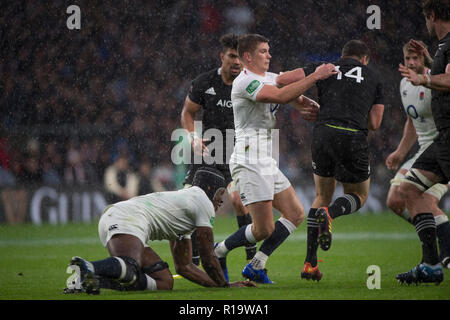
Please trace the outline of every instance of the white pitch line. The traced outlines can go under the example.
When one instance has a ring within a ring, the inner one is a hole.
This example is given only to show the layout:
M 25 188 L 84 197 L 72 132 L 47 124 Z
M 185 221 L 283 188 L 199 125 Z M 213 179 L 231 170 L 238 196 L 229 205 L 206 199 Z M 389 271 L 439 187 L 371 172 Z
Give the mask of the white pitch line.
M 85 237 L 81 238 L 51 238 L 47 239 L 43 238 L 13 239 L 0 239 L 0 247 L 31 246 L 64 246 L 84 244 L 88 245 L 93 244 L 101 244 L 99 238 L 95 237 Z M 337 233 L 333 234 L 333 241 L 352 241 L 356 240 L 363 241 L 390 240 L 394 241 L 399 240 L 418 240 L 417 234 L 412 232 L 408 233 L 372 232 L 352 232 L 350 233 Z M 306 241 L 306 233 L 295 233 L 290 235 L 286 241 Z M 219 241 L 223 240 L 230 235 L 224 234 L 215 234 L 215 241 Z

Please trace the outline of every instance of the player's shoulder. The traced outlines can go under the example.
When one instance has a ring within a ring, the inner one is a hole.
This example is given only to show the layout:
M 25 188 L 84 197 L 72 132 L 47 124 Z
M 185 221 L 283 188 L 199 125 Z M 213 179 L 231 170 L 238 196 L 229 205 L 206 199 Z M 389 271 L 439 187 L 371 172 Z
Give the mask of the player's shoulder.
M 403 77 L 400 81 L 400 88 L 402 88 L 406 86 L 407 82 L 407 78 L 405 77 Z
M 247 72 L 246 73 L 245 69 L 240 72 L 240 73 L 233 81 L 233 88 L 237 88 L 243 83 L 247 82 L 251 79 L 251 75 Z
M 188 192 L 190 193 L 193 198 L 194 201 L 190 203 L 197 208 L 196 212 L 207 211 L 214 211 L 214 207 L 212 203 L 209 199 L 204 190 L 197 186 L 193 186 L 183 190 L 189 190 Z
M 200 202 L 207 203 L 205 202 L 210 202 L 204 190 L 197 186 L 191 186 L 191 187 L 184 189 L 186 193 L 190 195 L 194 198 L 195 198 Z
M 205 72 L 204 72 L 200 74 L 195 78 L 194 77 L 193 83 L 200 84 L 208 84 L 215 79 L 218 75 L 218 68 L 216 68 Z

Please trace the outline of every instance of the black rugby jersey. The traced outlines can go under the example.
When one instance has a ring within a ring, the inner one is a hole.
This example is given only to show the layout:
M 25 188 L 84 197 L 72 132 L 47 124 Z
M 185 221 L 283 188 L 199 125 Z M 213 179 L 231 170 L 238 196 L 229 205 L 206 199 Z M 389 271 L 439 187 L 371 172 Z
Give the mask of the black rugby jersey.
M 225 158 L 227 152 L 226 147 L 226 130 L 231 129 L 234 133 L 234 118 L 231 97 L 231 92 L 232 86 L 224 83 L 221 76 L 219 68 L 203 73 L 193 80 L 190 88 L 189 95 L 190 100 L 197 104 L 201 105 L 203 109 L 202 125 L 203 133 L 207 130 L 213 128 L 220 130 L 222 132 L 223 142 L 223 154 Z M 204 144 L 208 147 L 208 142 Z M 224 159 L 226 162 L 228 159 Z
M 373 104 L 384 104 L 383 89 L 378 75 L 370 68 L 351 58 L 342 58 L 333 64 L 341 71 L 336 75 L 324 80 L 318 81 L 316 85 L 318 89 L 318 102 L 320 105 L 320 111 L 315 126 L 326 124 L 342 128 L 359 130 L 367 132 L 368 117 Z M 317 66 L 323 63 L 314 63 L 304 68 L 305 74 L 308 75 L 314 72 Z
M 437 129 L 439 130 L 450 127 L 450 92 L 435 90 L 432 89 L 432 97 L 431 106 L 434 119 Z M 446 66 L 450 63 L 450 32 L 444 38 L 439 41 L 438 48 L 435 54 L 431 69 L 431 75 L 441 74 L 445 73 Z

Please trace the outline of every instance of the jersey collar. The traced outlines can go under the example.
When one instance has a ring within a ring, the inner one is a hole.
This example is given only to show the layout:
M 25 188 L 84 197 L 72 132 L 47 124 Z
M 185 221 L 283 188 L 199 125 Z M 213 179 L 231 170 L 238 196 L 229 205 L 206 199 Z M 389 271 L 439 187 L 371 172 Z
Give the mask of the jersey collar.
M 448 41 L 450 41 L 450 32 L 448 32 L 445 37 L 442 38 L 439 42 L 439 44 L 442 44 Z
M 250 75 L 251 75 L 262 78 L 265 78 L 265 75 L 263 76 L 257 74 L 244 67 L 242 71 L 243 72 L 245 73 L 243 74 Z

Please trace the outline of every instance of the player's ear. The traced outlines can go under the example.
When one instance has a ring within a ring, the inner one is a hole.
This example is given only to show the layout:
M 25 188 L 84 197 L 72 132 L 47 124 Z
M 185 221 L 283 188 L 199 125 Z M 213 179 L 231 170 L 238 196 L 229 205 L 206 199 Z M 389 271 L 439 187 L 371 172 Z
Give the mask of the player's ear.
M 244 62 L 245 61 L 251 61 L 252 59 L 251 60 L 251 56 L 250 52 L 247 52 L 247 51 L 243 53 Z
M 369 64 L 369 60 L 370 60 L 369 56 L 363 56 L 362 60 L 361 61 L 363 65 L 367 65 Z

